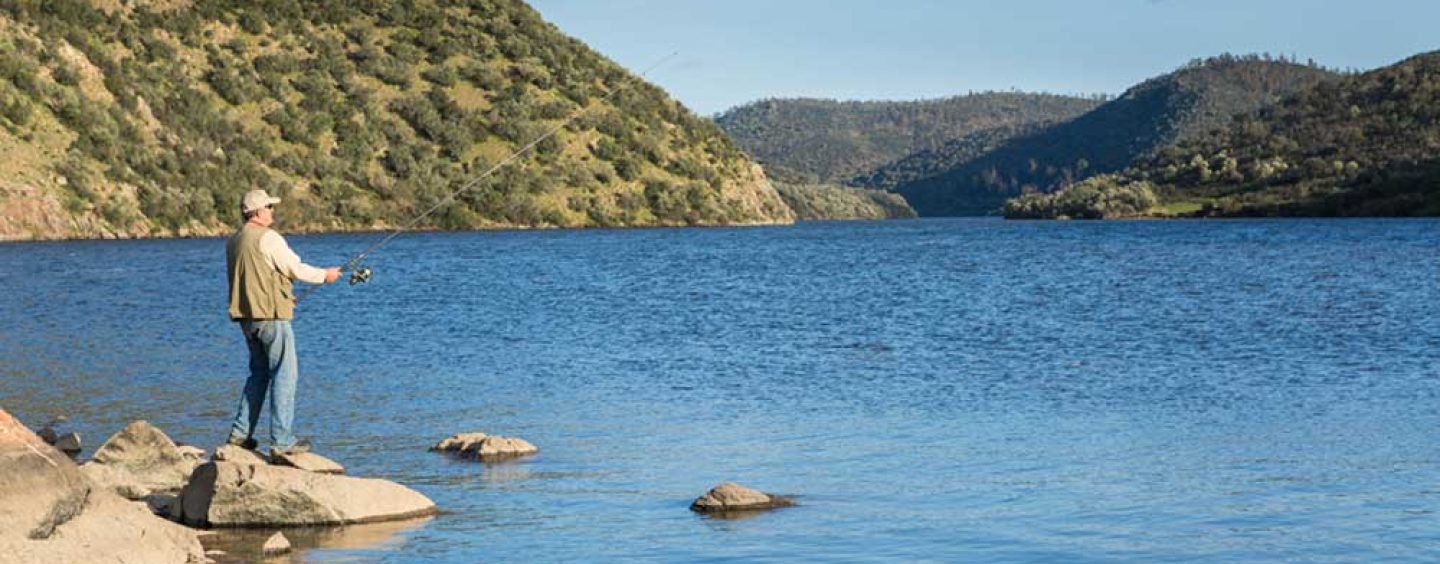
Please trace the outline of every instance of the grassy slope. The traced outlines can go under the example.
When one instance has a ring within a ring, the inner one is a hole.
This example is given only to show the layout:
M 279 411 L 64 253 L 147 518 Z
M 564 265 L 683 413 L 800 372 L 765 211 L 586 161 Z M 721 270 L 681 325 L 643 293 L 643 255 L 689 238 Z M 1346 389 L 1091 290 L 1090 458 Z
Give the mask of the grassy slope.
M 883 191 L 831 185 L 793 184 L 776 181 L 774 184 L 780 195 L 795 212 L 799 220 L 862 220 L 915 218 L 917 214 L 900 195 Z
M 580 119 L 422 224 L 425 229 L 522 226 L 631 226 L 789 222 L 794 216 L 756 166 L 714 125 L 543 21 L 525 3 L 511 0 L 415 0 L 411 2 L 156 1 L 0 0 L 0 147 L 8 155 L 0 170 L 0 239 L 218 234 L 234 225 L 238 199 L 247 189 L 264 188 L 287 199 L 288 230 L 376 229 L 404 222 L 515 149 L 554 127 L 578 108 L 591 107 Z

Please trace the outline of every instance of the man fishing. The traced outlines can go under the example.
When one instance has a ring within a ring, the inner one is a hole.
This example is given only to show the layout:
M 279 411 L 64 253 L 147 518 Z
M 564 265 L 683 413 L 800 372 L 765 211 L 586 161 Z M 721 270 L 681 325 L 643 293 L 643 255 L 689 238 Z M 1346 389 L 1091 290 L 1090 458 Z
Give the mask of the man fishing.
M 274 205 L 282 201 L 263 190 L 253 190 L 243 196 L 241 208 L 245 223 L 228 241 L 226 250 L 229 287 L 229 317 L 240 324 L 249 352 L 250 369 L 227 443 L 254 450 L 259 444 L 253 437 L 267 393 L 269 397 L 271 454 L 309 452 L 310 441 L 296 438 L 293 431 L 294 405 L 298 375 L 297 356 L 291 323 L 296 303 L 293 280 L 316 284 L 329 284 L 340 278 L 341 268 L 323 269 L 304 264 L 279 233 L 270 228 L 274 221 Z

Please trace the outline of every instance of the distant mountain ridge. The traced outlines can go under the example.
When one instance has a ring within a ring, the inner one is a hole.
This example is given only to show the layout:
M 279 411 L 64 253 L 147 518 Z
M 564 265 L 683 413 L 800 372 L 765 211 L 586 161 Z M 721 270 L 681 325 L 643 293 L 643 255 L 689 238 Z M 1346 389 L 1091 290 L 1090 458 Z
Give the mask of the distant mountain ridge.
M 1167 149 L 1117 175 L 1103 188 L 1115 193 L 1153 192 L 1158 200 L 1156 208 L 1134 210 L 1123 215 L 1284 216 L 1371 216 L 1440 215 L 1440 51 L 1418 55 L 1387 67 L 1315 85 L 1268 107 L 1236 117 L 1227 127 Z M 1006 206 L 1020 215 L 1050 217 L 1056 214 L 1042 202 L 1026 197 Z
M 1053 125 L 1052 121 L 1042 121 L 1022 124 L 1006 125 L 979 131 L 960 138 L 951 140 L 936 148 L 924 149 L 883 165 L 866 173 L 852 178 L 848 184 L 882 190 L 893 191 L 899 186 L 940 175 L 995 150 L 1011 139 L 1035 133 Z
M 208 235 L 232 230 L 241 193 L 259 187 L 285 198 L 283 226 L 290 231 L 381 229 L 406 222 L 517 149 L 540 138 L 582 107 L 587 112 L 417 226 L 432 229 L 786 223 L 795 217 L 760 170 L 718 127 L 559 30 L 519 0 L 411 0 L 388 2 L 192 0 L 49 0 L 0 2 L 0 186 L 0 239 Z
M 886 163 L 921 150 L 938 148 L 948 141 L 983 130 L 1000 127 L 1073 118 L 1101 104 L 1099 99 L 1047 94 L 989 92 L 931 100 L 909 101 L 841 101 L 809 98 L 761 100 L 730 109 L 715 118 L 716 123 L 746 152 L 763 163 L 772 176 L 791 182 L 842 183 Z
M 1134 160 L 1228 124 L 1234 114 L 1254 111 L 1294 93 L 1340 77 L 1336 73 L 1316 66 L 1254 56 L 1223 56 L 1194 61 L 1174 72 L 1146 81 L 1127 90 L 1125 94 L 1079 117 L 1008 139 L 997 147 L 940 174 L 893 185 L 922 216 L 951 215 L 979 215 L 993 212 L 1007 199 L 1028 191 L 1051 192 L 1086 177 L 1121 170 Z

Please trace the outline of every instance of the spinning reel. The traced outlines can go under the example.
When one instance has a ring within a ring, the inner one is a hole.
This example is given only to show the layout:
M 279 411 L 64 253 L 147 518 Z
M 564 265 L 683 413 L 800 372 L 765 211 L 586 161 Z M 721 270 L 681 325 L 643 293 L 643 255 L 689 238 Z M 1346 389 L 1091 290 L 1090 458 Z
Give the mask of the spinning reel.
M 349 284 L 353 286 L 366 283 L 371 280 L 372 274 L 372 270 L 368 267 L 358 267 L 353 270 L 349 279 Z

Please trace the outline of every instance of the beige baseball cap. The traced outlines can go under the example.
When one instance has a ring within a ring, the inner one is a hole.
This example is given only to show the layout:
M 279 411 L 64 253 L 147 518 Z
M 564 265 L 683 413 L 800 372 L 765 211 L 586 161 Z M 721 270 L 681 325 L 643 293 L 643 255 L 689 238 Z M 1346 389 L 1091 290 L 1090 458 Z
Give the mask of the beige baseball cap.
M 269 205 L 280 203 L 282 199 L 269 196 L 265 190 L 252 190 L 244 195 L 242 202 L 242 213 L 249 213 L 257 210 Z

